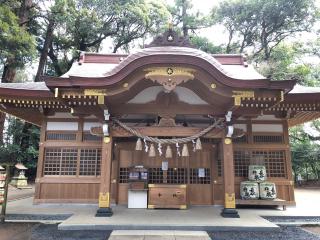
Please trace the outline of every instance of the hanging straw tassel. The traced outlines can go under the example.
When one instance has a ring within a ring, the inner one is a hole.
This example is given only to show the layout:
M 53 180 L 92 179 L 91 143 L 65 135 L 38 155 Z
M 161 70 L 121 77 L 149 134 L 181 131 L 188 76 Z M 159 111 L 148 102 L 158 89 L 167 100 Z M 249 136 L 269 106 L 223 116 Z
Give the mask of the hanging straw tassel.
M 142 142 L 140 138 L 138 138 L 138 141 L 137 139 L 135 150 L 140 151 L 142 151 Z
M 170 146 L 171 145 L 167 145 L 165 156 L 167 159 L 170 158 L 174 157 L 173 156 L 172 150 Z
M 148 156 L 151 157 L 155 157 L 156 155 L 155 148 L 153 143 L 151 143 Z
M 202 144 L 200 138 L 197 138 L 196 142 L 196 146 L 195 149 L 198 150 L 202 150 Z
M 182 150 L 182 157 L 188 157 L 189 156 L 189 152 L 188 149 L 187 144 L 184 144 Z

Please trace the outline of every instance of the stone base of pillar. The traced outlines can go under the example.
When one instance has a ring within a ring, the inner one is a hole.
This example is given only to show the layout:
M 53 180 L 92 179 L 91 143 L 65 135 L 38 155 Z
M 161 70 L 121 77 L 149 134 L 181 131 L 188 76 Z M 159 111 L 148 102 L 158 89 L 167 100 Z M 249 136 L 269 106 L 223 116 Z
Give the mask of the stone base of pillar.
M 240 218 L 240 217 L 236 209 L 232 208 L 224 208 L 221 213 L 221 216 L 225 218 Z
M 112 208 L 99 208 L 97 211 L 96 215 L 94 216 L 99 217 L 111 217 L 113 214 Z

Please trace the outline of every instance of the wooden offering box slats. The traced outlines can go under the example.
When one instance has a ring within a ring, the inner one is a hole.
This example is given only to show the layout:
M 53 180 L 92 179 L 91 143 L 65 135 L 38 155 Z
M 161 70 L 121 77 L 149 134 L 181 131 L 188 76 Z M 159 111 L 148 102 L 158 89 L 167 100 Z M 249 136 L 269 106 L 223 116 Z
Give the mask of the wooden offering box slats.
M 186 209 L 187 207 L 187 196 L 186 185 L 178 185 L 156 184 L 149 184 L 149 189 L 148 208 L 169 208 Z

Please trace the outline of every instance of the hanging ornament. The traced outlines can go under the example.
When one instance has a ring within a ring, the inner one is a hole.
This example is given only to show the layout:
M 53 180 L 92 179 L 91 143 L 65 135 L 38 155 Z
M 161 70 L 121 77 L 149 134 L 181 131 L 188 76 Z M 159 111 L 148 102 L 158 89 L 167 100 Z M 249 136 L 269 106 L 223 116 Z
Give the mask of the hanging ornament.
M 162 156 L 162 147 L 161 143 L 158 143 L 158 148 L 159 156 Z
M 146 139 L 144 139 L 144 145 L 146 154 L 147 153 L 149 149 L 148 145 L 146 141 Z
M 138 138 L 138 141 L 137 139 L 135 150 L 140 151 L 142 151 L 142 142 L 140 138 Z
M 188 157 L 189 156 L 189 152 L 188 149 L 187 144 L 184 144 L 182 150 L 182 157 Z
M 170 146 L 171 145 L 167 145 L 165 156 L 167 159 L 170 158 L 174 157 L 173 156 L 172 150 Z
M 193 152 L 196 152 L 196 141 L 194 140 L 192 140 Z
M 176 143 L 177 154 L 180 158 L 181 154 L 179 148 L 179 143 Z
M 202 146 L 200 138 L 197 138 L 196 145 L 196 150 L 202 150 Z
M 155 157 L 156 155 L 155 148 L 153 143 L 151 143 L 150 146 L 149 152 L 148 156 L 151 157 Z

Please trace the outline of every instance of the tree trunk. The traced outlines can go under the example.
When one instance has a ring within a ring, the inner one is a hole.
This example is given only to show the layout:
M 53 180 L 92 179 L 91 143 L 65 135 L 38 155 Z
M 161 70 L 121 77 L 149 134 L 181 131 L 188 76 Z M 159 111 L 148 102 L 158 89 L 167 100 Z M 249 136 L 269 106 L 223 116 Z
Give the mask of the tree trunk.
M 30 144 L 30 132 L 32 125 L 32 124 L 28 122 L 24 122 L 24 125 L 22 131 L 22 135 L 20 143 L 20 148 L 22 152 L 26 151 L 29 148 Z
M 49 20 L 49 22 L 47 28 L 45 40 L 39 61 L 39 63 L 36 76 L 35 78 L 35 82 L 37 82 L 41 81 L 41 77 L 43 74 L 43 73 L 47 60 L 49 48 L 52 42 L 53 37 L 54 25 L 54 21 L 51 17 Z
M 183 32 L 183 36 L 186 37 L 188 36 L 188 32 L 187 19 L 187 11 L 186 13 L 187 8 L 187 4 L 186 0 L 183 0 L 182 3 L 182 21 L 183 27 L 182 25 Z

